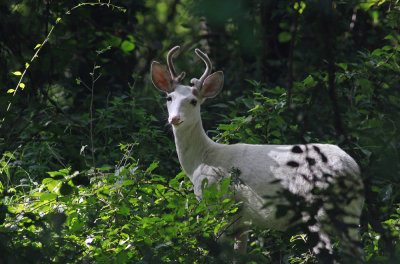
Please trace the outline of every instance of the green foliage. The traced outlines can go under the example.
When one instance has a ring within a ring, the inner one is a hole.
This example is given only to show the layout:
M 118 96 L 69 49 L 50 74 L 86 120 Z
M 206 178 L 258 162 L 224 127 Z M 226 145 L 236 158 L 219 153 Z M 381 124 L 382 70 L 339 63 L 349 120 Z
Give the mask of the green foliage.
M 155 173 L 158 163 L 153 163 L 143 171 L 132 158 L 126 156 L 125 165 L 116 168 L 114 172 L 109 172 L 111 168 L 99 168 L 100 173 L 84 172 L 72 172 L 69 168 L 47 173 L 49 177 L 45 178 L 33 188 L 28 189 L 24 186 L 16 186 L 13 192 L 9 191 L 2 195 L 1 220 L 2 251 L 7 257 L 4 261 L 32 263 L 32 253 L 36 255 L 34 262 L 54 262 L 58 263 L 92 261 L 103 263 L 114 262 L 121 263 L 146 261 L 153 262 L 168 262 L 172 261 L 187 262 L 204 259 L 210 249 L 200 246 L 198 242 L 200 238 L 209 239 L 220 236 L 230 217 L 237 209 L 235 203 L 228 199 L 220 200 L 228 193 L 229 179 L 222 181 L 220 191 L 215 184 L 205 191 L 205 199 L 199 202 L 188 189 L 192 186 L 183 172 L 169 181 Z M 85 178 L 90 182 L 90 186 L 86 186 L 80 178 Z
M 369 262 L 376 263 L 383 263 L 391 258 L 390 253 L 394 254 L 395 256 L 399 256 L 400 252 L 400 247 L 399 242 L 400 238 L 399 227 L 400 222 L 399 221 L 400 216 L 399 212 L 399 203 L 395 207 L 396 212 L 393 212 L 389 219 L 383 222 L 383 226 L 388 233 L 389 233 L 390 237 L 394 239 L 393 252 L 388 252 L 385 243 L 387 243 L 383 237 L 382 239 L 382 234 L 374 230 L 371 225 L 368 225 L 368 229 L 363 236 L 364 244 L 365 244 L 366 258 Z

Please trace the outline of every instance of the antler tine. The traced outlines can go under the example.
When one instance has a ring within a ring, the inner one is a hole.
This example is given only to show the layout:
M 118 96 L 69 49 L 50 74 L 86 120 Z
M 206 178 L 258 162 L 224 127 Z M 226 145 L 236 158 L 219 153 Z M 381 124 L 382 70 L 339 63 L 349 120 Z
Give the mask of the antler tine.
M 200 50 L 199 49 L 195 49 L 196 54 L 203 60 L 206 65 L 206 69 L 202 76 L 201 76 L 199 80 L 196 81 L 196 87 L 197 85 L 199 89 L 202 87 L 203 83 L 207 76 L 211 73 L 212 65 L 211 60 L 209 59 L 207 55 Z
M 184 77 L 186 73 L 184 72 L 183 72 L 177 76 L 176 73 L 172 60 L 173 54 L 181 47 L 179 46 L 175 46 L 168 52 L 167 57 L 167 63 L 169 71 L 173 81 L 176 82 L 180 82 Z

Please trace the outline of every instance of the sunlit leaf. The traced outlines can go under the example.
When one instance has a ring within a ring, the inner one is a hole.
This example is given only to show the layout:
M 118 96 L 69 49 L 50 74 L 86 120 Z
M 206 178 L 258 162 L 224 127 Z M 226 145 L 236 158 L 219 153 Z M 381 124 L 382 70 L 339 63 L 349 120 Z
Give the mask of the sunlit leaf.
M 151 172 L 158 167 L 158 162 L 153 162 L 147 169 L 146 171 L 149 172 Z
M 128 179 L 130 180 L 126 180 L 121 184 L 124 186 L 134 185 L 136 182 L 133 180 L 132 180 Z
M 70 168 L 64 168 L 66 169 L 61 169 L 57 171 L 53 171 L 47 172 L 51 177 L 58 176 L 56 175 L 61 175 L 63 176 L 68 175 L 71 170 Z
M 43 201 L 52 200 L 56 198 L 57 198 L 57 194 L 51 193 L 44 193 L 40 195 L 40 201 Z
M 121 49 L 125 52 L 129 52 L 133 50 L 135 48 L 135 44 L 132 42 L 126 40 L 124 41 L 123 41 L 121 45 Z

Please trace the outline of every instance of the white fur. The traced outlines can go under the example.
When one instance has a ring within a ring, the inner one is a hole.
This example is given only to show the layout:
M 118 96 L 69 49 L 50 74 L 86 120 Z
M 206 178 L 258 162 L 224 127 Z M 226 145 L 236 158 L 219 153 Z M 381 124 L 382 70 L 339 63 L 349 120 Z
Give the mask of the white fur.
M 183 169 L 193 183 L 195 194 L 201 198 L 202 182 L 207 177 L 209 185 L 220 180 L 221 175 L 230 176 L 229 172 L 233 167 L 240 170 L 240 182 L 234 190 L 236 200 L 243 202 L 242 222 L 249 221 L 261 227 L 279 230 L 284 230 L 290 226 L 290 214 L 283 218 L 275 218 L 276 207 L 272 206 L 263 208 L 268 201 L 264 196 L 274 196 L 284 188 L 295 194 L 303 197 L 310 201 L 312 197 L 311 191 L 314 183 L 318 188 L 326 189 L 339 175 L 352 178 L 349 183 L 362 185 L 359 168 L 355 161 L 347 154 L 337 146 L 328 144 L 320 144 L 298 145 L 304 153 L 292 153 L 293 145 L 261 145 L 239 144 L 227 145 L 215 143 L 205 134 L 200 117 L 200 103 L 195 106 L 190 104 L 190 100 L 197 99 L 192 92 L 192 87 L 180 85 L 168 96 L 172 96 L 172 101 L 167 103 L 170 120 L 178 115 L 182 123 L 177 126 L 173 125 L 173 129 L 178 157 Z M 364 199 L 360 196 L 348 205 L 347 211 L 356 216 L 346 222 L 358 224 Z M 314 226 L 313 231 L 321 232 L 321 238 L 326 244 L 319 247 L 331 247 L 330 242 L 325 233 L 320 226 Z M 309 166 L 306 160 L 306 156 L 316 160 L 315 166 Z M 327 162 L 323 162 L 319 153 L 315 150 L 314 146 L 327 157 Z M 291 160 L 298 163 L 299 167 L 292 167 L 287 165 Z M 286 203 L 283 196 L 281 201 L 274 199 L 274 203 Z M 334 177 L 325 179 L 323 173 L 329 174 Z M 308 176 L 311 183 L 306 180 L 301 174 Z M 311 179 L 311 175 L 315 175 L 317 180 Z

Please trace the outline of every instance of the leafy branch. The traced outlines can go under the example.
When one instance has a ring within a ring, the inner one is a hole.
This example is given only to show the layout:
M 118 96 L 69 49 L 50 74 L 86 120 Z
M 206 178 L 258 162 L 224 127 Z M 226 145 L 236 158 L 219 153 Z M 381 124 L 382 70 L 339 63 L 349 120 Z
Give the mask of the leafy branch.
M 24 89 L 26 85 L 22 81 L 28 70 L 31 64 L 37 59 L 39 54 L 43 47 L 49 40 L 52 34 L 55 27 L 62 19 L 61 17 L 58 17 L 45 38 L 41 43 L 36 45 L 34 49 L 36 52 L 29 61 L 25 63 L 25 68 L 23 72 L 19 71 L 12 72 L 12 74 L 20 77 L 16 86 L 14 89 L 8 89 L 6 93 L 12 93 L 12 97 L 14 97 L 19 89 L 19 88 Z M 121 12 L 125 12 L 126 10 L 125 8 L 109 3 L 112 1 L 108 0 L 107 2 L 101 2 L 101 0 L 98 0 L 98 2 L 92 2 L 80 3 L 70 9 L 63 14 L 68 16 L 74 10 L 81 7 L 88 6 L 105 6 L 114 10 L 115 9 Z M 6 114 L 10 110 L 12 103 L 10 100 L 6 109 Z M 0 129 L 5 121 L 5 115 L 0 122 Z

